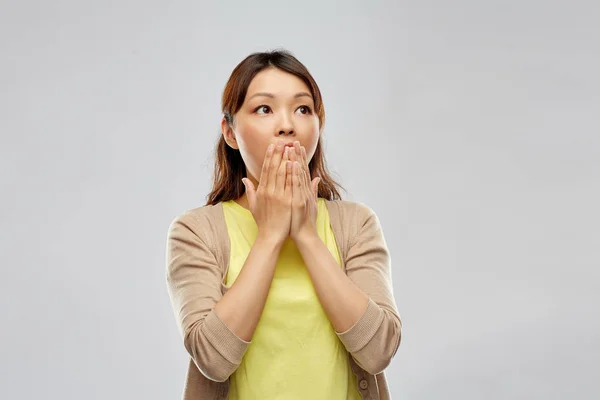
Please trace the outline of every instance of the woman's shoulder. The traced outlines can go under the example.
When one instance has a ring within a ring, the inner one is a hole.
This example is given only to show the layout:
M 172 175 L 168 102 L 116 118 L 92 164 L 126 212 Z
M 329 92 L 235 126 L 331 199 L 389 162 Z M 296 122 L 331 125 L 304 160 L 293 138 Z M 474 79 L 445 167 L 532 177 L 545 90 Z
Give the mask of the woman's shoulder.
M 204 205 L 186 209 L 172 218 L 169 227 L 169 231 L 173 231 L 176 227 L 184 227 L 198 236 L 202 236 L 211 230 L 215 230 L 220 231 L 219 225 L 223 222 L 222 202 L 214 205 Z
M 218 203 L 214 205 L 207 204 L 207 205 L 196 206 L 191 208 L 185 209 L 176 215 L 172 220 L 187 220 L 194 219 L 198 220 L 215 218 L 220 211 L 222 207 L 222 203 Z
M 345 200 L 329 200 L 325 199 L 328 209 L 332 212 L 337 213 L 339 217 L 343 220 L 354 218 L 361 219 L 368 219 L 369 217 L 376 216 L 375 211 L 368 205 L 362 202 L 357 201 Z

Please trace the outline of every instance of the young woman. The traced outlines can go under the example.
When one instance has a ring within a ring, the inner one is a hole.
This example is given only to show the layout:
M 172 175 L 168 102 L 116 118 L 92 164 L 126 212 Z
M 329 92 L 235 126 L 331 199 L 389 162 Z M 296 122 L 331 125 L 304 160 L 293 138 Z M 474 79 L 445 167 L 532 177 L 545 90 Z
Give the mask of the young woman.
M 320 90 L 306 67 L 286 50 L 251 54 L 234 69 L 224 90 L 222 101 L 222 135 L 217 145 L 213 187 L 206 205 L 189 210 L 176 217 L 169 227 L 167 253 L 167 286 L 184 344 L 190 358 L 183 398 L 187 400 L 210 399 L 389 399 L 384 371 L 397 351 L 401 337 L 401 322 L 393 295 L 389 252 L 376 213 L 361 203 L 341 200 L 337 184 L 327 172 L 321 137 L 325 116 Z

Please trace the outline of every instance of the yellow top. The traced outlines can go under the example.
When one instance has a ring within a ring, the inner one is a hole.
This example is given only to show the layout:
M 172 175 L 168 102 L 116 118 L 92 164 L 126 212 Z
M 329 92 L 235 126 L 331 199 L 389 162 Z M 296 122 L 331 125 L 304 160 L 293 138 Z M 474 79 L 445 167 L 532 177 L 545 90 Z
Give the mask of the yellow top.
M 274 276 L 262 315 L 249 346 L 240 365 L 230 377 L 229 399 L 280 399 L 291 400 L 298 399 L 361 400 L 355 377 L 350 368 L 349 355 L 333 329 L 320 303 L 300 253 L 292 240 L 288 238 L 281 249 Z M 257 226 L 250 211 L 232 200 L 222 203 L 231 244 L 230 261 L 225 283 L 229 288 L 238 276 L 257 235 Z M 340 257 L 333 232 L 330 225 L 329 216 L 324 199 L 318 198 L 317 233 L 341 266 Z

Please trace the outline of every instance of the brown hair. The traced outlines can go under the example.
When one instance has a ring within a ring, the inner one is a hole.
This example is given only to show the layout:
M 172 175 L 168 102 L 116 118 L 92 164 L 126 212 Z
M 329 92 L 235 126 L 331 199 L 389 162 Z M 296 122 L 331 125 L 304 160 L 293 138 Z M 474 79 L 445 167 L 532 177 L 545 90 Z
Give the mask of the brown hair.
M 315 112 L 319 118 L 320 133 L 322 133 L 325 120 L 325 114 L 321 94 L 318 86 L 306 67 L 287 50 L 272 50 L 274 51 L 253 53 L 240 62 L 233 71 L 225 87 L 222 98 L 222 112 L 229 125 L 233 125 L 234 117 L 243 104 L 250 83 L 256 74 L 267 68 L 277 68 L 301 78 L 309 88 L 314 100 Z M 221 134 L 216 147 L 212 189 L 207 198 L 207 205 L 214 205 L 220 202 L 237 199 L 243 195 L 245 188 L 241 181 L 246 175 L 246 167 L 239 151 L 230 147 L 225 141 Z M 341 200 L 338 188 L 344 190 L 336 181 L 332 179 L 327 168 L 320 134 L 315 152 L 309 164 L 310 178 L 321 177 L 318 188 L 318 196 L 330 200 Z

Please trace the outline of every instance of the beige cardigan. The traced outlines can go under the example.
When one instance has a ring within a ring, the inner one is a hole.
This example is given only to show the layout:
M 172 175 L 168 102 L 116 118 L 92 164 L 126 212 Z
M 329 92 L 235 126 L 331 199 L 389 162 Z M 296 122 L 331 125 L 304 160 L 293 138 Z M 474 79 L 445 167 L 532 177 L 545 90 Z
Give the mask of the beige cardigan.
M 213 310 L 215 304 L 227 290 L 224 283 L 229 262 L 230 243 L 221 203 L 189 210 L 176 217 L 169 227 L 167 242 L 167 258 L 166 275 L 168 291 L 185 348 L 190 356 L 183 396 L 183 400 L 226 399 L 229 387 L 228 378 L 238 367 L 250 342 L 246 342 L 234 334 L 219 318 Z M 370 208 L 360 203 L 338 200 L 326 201 L 331 224 L 342 260 L 342 267 L 347 275 L 370 299 L 368 307 L 358 322 L 351 329 L 337 335 L 349 353 L 352 370 L 356 376 L 362 398 L 376 400 L 389 399 L 390 395 L 383 370 L 388 366 L 400 345 L 402 325 L 394 299 L 392 286 L 390 256 L 378 218 Z

